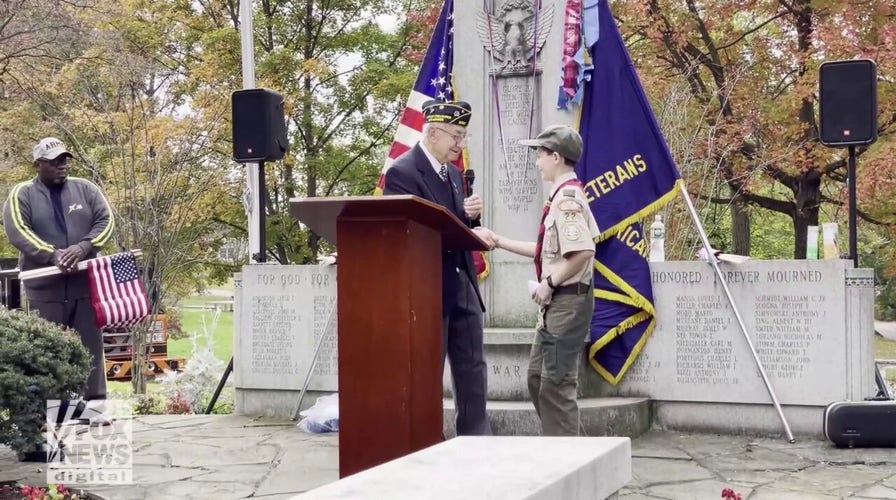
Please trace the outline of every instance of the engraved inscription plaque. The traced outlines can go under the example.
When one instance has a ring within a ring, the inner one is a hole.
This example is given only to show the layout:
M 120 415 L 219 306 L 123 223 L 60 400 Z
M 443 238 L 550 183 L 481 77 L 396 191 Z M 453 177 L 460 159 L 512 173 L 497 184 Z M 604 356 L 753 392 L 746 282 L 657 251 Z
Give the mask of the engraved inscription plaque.
M 781 403 L 796 405 L 825 405 L 841 397 L 846 391 L 846 370 L 845 263 L 841 261 L 789 262 L 785 270 L 776 261 L 756 262 L 722 267 L 759 358 Z M 645 395 L 659 400 L 758 403 L 768 403 L 770 399 L 732 309 L 712 269 L 704 262 L 651 263 L 653 288 L 658 315 L 657 327 L 642 353 L 616 389 L 617 394 Z
M 317 342 L 321 335 L 326 335 L 309 386 L 309 390 L 335 391 L 338 387 L 336 348 L 336 281 L 335 268 L 331 266 L 259 266 L 244 266 L 242 273 L 241 304 L 238 321 L 239 328 L 235 344 L 235 367 L 240 387 L 247 388 L 299 390 L 309 369 Z

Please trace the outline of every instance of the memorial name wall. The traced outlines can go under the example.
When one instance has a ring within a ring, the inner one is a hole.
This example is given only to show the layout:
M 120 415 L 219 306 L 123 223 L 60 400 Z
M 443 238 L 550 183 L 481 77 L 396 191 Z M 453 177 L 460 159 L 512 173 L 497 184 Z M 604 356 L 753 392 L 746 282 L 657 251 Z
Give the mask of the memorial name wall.
M 849 264 L 843 261 L 751 261 L 740 265 L 723 264 L 724 274 L 759 358 L 782 405 L 823 406 L 849 393 L 848 355 L 856 349 L 863 349 L 847 331 L 846 270 Z M 658 324 L 620 384 L 609 389 L 611 395 L 640 396 L 666 401 L 769 404 L 769 396 L 734 313 L 712 268 L 704 262 L 655 262 L 650 265 Z M 242 273 L 235 362 L 238 388 L 300 390 L 320 336 L 329 331 L 308 389 L 319 391 L 338 390 L 336 316 L 336 266 L 246 266 Z M 521 330 L 511 339 L 487 341 L 486 350 L 491 398 L 508 400 L 525 399 L 530 333 Z M 583 368 L 587 375 L 598 377 L 589 366 Z M 446 374 L 446 395 L 450 389 L 450 375 Z
M 238 387 L 293 390 L 301 388 L 313 357 L 314 351 L 321 336 L 326 334 L 309 386 L 309 390 L 336 391 L 338 387 L 338 367 L 336 353 L 337 338 L 336 297 L 336 275 L 334 266 L 264 266 L 256 265 L 243 267 L 239 292 L 241 296 L 236 339 L 235 371 Z
M 723 272 L 759 359 L 782 404 L 805 405 L 824 405 L 841 398 L 846 391 L 846 358 L 848 338 L 846 324 L 845 277 L 847 264 L 843 261 L 787 261 L 785 267 L 780 261 L 752 261 L 742 264 L 723 264 Z M 713 269 L 704 262 L 651 262 L 651 275 L 657 318 L 656 328 L 638 357 L 613 393 L 623 395 L 647 395 L 658 400 L 746 403 L 768 403 L 769 396 L 734 312 Z

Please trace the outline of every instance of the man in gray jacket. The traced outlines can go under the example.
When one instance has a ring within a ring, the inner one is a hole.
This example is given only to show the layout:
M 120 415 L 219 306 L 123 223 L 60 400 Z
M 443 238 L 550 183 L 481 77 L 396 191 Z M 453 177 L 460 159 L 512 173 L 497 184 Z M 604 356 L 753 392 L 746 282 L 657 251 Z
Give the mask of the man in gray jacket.
M 33 159 L 37 174 L 33 179 L 14 186 L 3 208 L 3 222 L 8 239 L 20 252 L 19 267 L 21 271 L 51 266 L 57 266 L 63 274 L 24 281 L 24 286 L 29 308 L 36 309 L 42 318 L 76 330 L 93 359 L 84 399 L 106 399 L 106 383 L 102 334 L 96 323 L 90 297 L 87 273 L 77 271 L 77 262 L 96 257 L 97 253 L 111 238 L 114 226 L 113 216 L 106 200 L 99 188 L 88 180 L 69 176 L 71 154 L 60 140 L 49 136 L 41 141 L 33 148 Z

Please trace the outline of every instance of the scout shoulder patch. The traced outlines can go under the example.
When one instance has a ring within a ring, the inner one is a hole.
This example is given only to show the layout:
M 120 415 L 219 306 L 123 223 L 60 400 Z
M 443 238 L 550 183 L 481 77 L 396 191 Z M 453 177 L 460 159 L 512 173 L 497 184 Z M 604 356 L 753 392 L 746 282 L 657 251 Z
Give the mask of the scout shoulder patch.
M 564 229 L 564 235 L 568 241 L 577 241 L 581 239 L 582 235 L 580 228 L 574 224 L 569 224 Z
M 579 213 L 583 212 L 584 208 L 582 202 L 575 197 L 574 190 L 572 196 L 573 197 L 567 197 L 564 191 L 564 196 L 558 205 L 558 209 L 563 212 Z

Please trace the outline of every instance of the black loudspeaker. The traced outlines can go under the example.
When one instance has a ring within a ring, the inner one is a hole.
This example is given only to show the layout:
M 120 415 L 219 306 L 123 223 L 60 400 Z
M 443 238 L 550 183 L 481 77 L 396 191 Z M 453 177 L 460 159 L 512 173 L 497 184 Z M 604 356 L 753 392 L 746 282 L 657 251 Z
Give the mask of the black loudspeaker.
M 867 145 L 876 141 L 878 135 L 877 108 L 876 66 L 873 61 L 863 59 L 822 63 L 820 67 L 819 85 L 820 101 L 820 142 L 827 146 Z
M 283 98 L 279 93 L 268 89 L 258 88 L 232 92 L 232 136 L 234 160 L 241 163 L 250 162 L 275 161 L 282 159 L 289 150 Z

